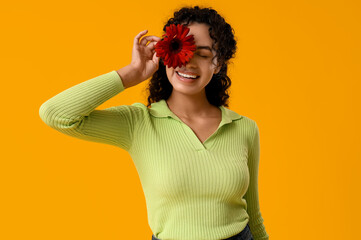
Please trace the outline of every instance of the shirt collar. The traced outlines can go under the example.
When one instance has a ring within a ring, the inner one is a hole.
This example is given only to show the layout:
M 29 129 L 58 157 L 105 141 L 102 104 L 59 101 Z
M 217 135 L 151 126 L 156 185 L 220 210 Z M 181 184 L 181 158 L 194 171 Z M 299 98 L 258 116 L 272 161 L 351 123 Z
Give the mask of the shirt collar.
M 163 99 L 159 101 L 151 104 L 151 108 L 149 108 L 149 113 L 155 117 L 171 117 L 179 121 L 181 121 L 169 108 L 165 100 Z M 222 118 L 221 125 L 228 123 L 230 123 L 234 120 L 241 119 L 243 116 L 221 105 L 221 106 L 218 107 L 221 109 L 222 113 Z

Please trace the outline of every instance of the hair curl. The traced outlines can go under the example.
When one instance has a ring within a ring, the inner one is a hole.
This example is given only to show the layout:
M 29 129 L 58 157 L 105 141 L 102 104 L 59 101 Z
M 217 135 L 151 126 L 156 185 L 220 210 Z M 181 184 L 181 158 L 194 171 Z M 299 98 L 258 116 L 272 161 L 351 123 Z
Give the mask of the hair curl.
M 173 18 L 170 18 L 163 28 L 164 34 L 166 31 L 166 27 L 172 24 L 179 24 L 186 23 L 187 26 L 190 22 L 204 23 L 210 26 L 209 31 L 210 37 L 214 40 L 211 48 L 216 49 L 216 55 L 211 59 L 217 58 L 218 62 L 218 66 L 221 66 L 220 71 L 216 74 L 214 74 L 211 80 L 205 88 L 207 98 L 210 104 L 217 106 L 223 105 L 228 107 L 228 99 L 229 97 L 227 89 L 231 86 L 231 81 L 227 74 L 229 60 L 235 56 L 236 48 L 236 41 L 234 35 L 234 31 L 230 25 L 225 21 L 223 17 L 218 14 L 217 11 L 211 8 L 201 8 L 197 6 L 192 7 L 184 7 L 175 12 Z M 148 108 L 152 102 L 156 102 L 163 99 L 167 100 L 170 96 L 173 88 L 168 79 L 166 73 L 166 68 L 162 59 L 160 59 L 158 70 L 153 75 L 146 90 L 149 90 L 148 103 Z

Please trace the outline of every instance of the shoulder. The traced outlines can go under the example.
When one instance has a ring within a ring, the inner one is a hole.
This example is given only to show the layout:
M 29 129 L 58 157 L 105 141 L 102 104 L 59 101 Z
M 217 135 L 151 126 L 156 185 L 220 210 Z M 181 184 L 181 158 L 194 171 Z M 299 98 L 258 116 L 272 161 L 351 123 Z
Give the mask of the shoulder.
M 230 116 L 234 116 L 234 119 L 232 120 L 236 120 L 236 125 L 243 133 L 247 133 L 247 134 L 250 138 L 254 138 L 252 137 L 259 132 L 258 126 L 256 120 L 253 119 L 245 115 L 243 115 L 239 114 L 234 111 L 227 109 L 227 111 Z
M 122 111 L 126 110 L 134 112 L 147 112 L 148 110 L 147 106 L 142 103 L 138 102 L 137 102 L 130 105 L 120 105 L 112 107 L 111 108 L 117 111 Z
M 251 127 L 255 127 L 257 124 L 255 120 L 250 118 L 251 117 L 243 116 L 244 122 Z
M 225 110 L 228 116 L 229 116 L 233 119 L 231 120 L 239 120 L 236 122 L 238 122 L 244 126 L 250 127 L 252 128 L 256 126 L 257 124 L 255 120 L 245 115 L 242 115 L 238 113 L 237 112 L 230 109 L 224 107 Z
M 255 135 L 256 132 L 258 132 L 258 127 L 257 122 L 253 119 L 249 118 L 251 117 L 244 116 L 244 120 L 245 124 L 251 135 Z
M 127 104 L 122 105 L 114 106 L 107 109 L 108 110 L 114 111 L 119 113 L 121 116 L 126 118 L 130 120 L 143 120 L 149 113 L 148 107 L 142 103 L 138 102 L 137 102 L 130 105 L 125 105 Z

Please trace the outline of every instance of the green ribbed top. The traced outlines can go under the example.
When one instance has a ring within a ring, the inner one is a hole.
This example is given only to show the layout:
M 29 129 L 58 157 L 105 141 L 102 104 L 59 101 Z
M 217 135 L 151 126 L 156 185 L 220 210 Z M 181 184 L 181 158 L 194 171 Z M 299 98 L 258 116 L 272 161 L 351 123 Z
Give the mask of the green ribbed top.
M 54 96 L 42 104 L 39 110 L 40 118 L 50 127 L 60 132 L 79 139 L 113 145 L 125 150 L 130 154 L 139 175 L 146 201 L 148 222 L 154 235 L 163 240 L 216 240 L 228 238 L 242 231 L 248 223 L 255 240 L 268 240 L 269 238 L 264 226 L 259 204 L 258 189 L 258 171 L 260 156 L 260 143 L 258 126 L 254 120 L 221 106 L 222 119 L 216 131 L 202 143 L 190 127 L 180 120 L 169 108 L 165 100 L 154 103 L 149 108 L 142 103 L 116 106 L 100 110 L 95 109 L 100 105 L 125 90 L 123 83 L 117 71 L 112 71 L 78 84 Z

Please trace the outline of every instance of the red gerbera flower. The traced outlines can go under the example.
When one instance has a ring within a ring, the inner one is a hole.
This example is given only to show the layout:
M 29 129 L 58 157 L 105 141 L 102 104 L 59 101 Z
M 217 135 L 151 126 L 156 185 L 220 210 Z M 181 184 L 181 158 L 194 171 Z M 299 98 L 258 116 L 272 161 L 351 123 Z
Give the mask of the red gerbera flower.
M 166 65 L 174 68 L 178 66 L 180 67 L 190 61 L 193 56 L 193 53 L 196 49 L 194 38 L 192 34 L 187 36 L 190 30 L 186 25 L 179 24 L 175 25 L 176 24 L 172 24 L 166 28 L 166 34 L 163 35 L 164 38 L 157 42 L 155 46 L 155 50 L 157 54 L 157 57 L 161 57 Z

